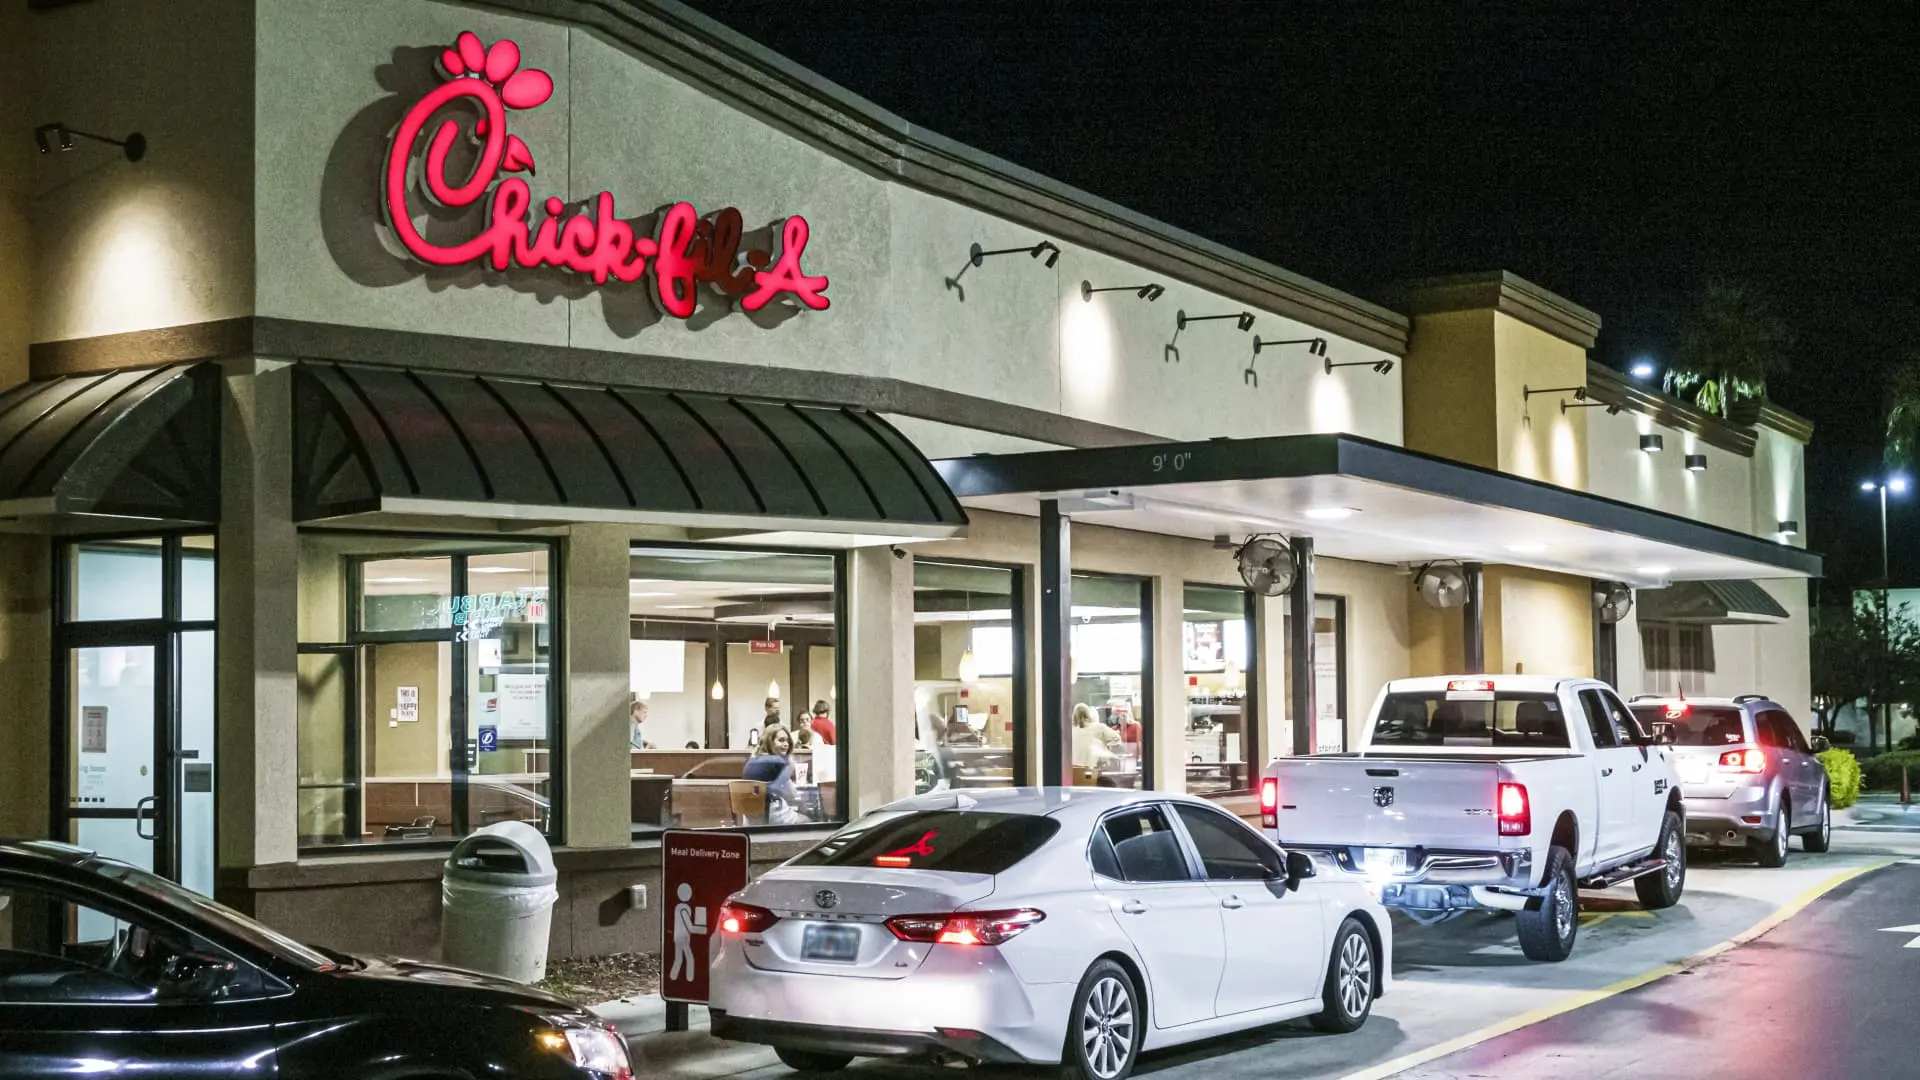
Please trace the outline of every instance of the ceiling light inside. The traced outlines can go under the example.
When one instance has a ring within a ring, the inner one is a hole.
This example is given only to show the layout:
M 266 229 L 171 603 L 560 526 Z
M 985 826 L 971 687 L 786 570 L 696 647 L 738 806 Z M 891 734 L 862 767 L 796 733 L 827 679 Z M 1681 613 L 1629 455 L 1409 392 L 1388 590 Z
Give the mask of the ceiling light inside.
M 1306 518 L 1314 520 L 1342 520 L 1352 516 L 1358 511 L 1348 507 L 1318 507 L 1308 509 L 1303 512 Z

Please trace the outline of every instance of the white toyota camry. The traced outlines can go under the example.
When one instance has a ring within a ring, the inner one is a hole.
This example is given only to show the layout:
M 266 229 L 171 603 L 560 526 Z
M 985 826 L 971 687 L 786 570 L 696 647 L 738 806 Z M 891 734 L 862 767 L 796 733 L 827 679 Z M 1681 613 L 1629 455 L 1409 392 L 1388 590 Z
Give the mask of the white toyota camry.
M 1199 799 L 1097 787 L 930 793 L 866 815 L 732 897 L 721 914 L 710 988 L 712 1032 L 719 1037 L 772 1045 L 784 1063 L 801 1071 L 834 1071 L 858 1055 L 928 1058 L 941 1063 L 1065 1063 L 1090 1080 L 1122 1080 L 1141 1052 L 1307 1015 L 1322 1030 L 1347 1033 L 1360 1027 L 1390 983 L 1391 923 L 1363 885 L 1314 875 L 1308 856 L 1284 853 L 1238 819 Z

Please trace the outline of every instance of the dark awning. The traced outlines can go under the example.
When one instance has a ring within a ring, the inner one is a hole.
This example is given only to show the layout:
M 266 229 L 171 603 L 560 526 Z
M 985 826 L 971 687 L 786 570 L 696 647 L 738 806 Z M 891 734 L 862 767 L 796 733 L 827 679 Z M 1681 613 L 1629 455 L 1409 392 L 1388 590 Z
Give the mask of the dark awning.
M 938 461 L 935 466 L 968 507 L 1034 515 L 1041 499 L 1056 498 L 1062 510 L 1085 522 L 1195 538 L 1266 531 L 1314 537 L 1318 554 L 1382 564 L 1415 564 L 1446 559 L 1530 567 L 1653 588 L 1684 580 L 1819 576 L 1821 558 L 1803 549 L 1624 502 L 1344 434 L 1310 434 L 1089 449 L 979 455 Z
M 852 533 L 903 538 L 951 537 L 965 525 L 965 513 L 930 464 L 888 423 L 866 410 L 693 394 L 340 364 L 301 363 L 295 374 L 295 505 L 301 521 L 379 512 L 556 521 L 614 521 L 720 529 Z
M 72 514 L 207 523 L 218 520 L 219 383 L 217 369 L 210 365 L 177 365 L 157 368 L 131 369 L 29 382 L 0 392 L 0 519 L 38 519 Z
M 1643 621 L 1676 622 L 1702 624 L 1761 624 L 1781 622 L 1790 619 L 1789 612 L 1758 584 L 1749 580 L 1711 580 L 1681 583 L 1662 589 L 1643 589 L 1636 594 L 1638 617 Z

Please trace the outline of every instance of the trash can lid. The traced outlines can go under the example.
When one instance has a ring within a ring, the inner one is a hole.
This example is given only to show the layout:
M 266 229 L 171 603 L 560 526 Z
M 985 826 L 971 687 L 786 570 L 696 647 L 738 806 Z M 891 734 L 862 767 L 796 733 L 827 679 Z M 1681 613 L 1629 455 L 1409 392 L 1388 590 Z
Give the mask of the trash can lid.
M 457 843 L 445 863 L 446 876 L 499 883 L 508 882 L 533 885 L 550 884 L 557 880 L 557 869 L 549 843 L 536 827 L 521 821 L 506 821 L 479 829 Z

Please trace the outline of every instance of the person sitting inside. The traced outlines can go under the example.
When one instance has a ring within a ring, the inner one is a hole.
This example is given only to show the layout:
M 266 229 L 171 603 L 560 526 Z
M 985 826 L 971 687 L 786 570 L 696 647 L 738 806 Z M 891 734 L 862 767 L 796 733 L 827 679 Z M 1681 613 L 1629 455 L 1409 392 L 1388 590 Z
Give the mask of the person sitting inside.
M 1118 763 L 1121 740 L 1117 732 L 1099 720 L 1091 707 L 1081 702 L 1073 709 L 1073 740 L 1072 763 L 1076 769 L 1087 769 L 1096 772 Z
M 793 745 L 788 731 L 780 724 L 769 724 L 761 732 L 756 755 L 745 763 L 742 773 L 743 779 L 766 783 L 768 793 L 768 823 L 773 824 L 794 824 L 806 821 L 797 810 L 798 799 L 791 756 Z
M 632 703 L 630 710 L 630 746 L 632 750 L 653 749 L 652 745 L 644 742 L 643 725 L 648 716 L 649 706 L 645 700 L 636 699 Z
M 824 745 L 835 746 L 837 737 L 835 725 L 829 714 L 829 705 L 825 699 L 815 701 L 808 726 Z

